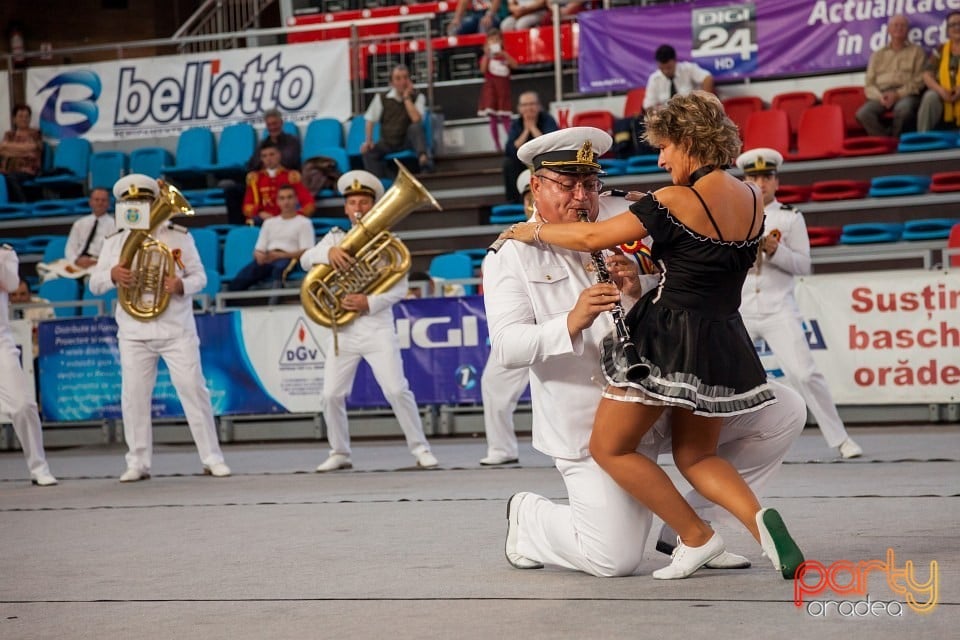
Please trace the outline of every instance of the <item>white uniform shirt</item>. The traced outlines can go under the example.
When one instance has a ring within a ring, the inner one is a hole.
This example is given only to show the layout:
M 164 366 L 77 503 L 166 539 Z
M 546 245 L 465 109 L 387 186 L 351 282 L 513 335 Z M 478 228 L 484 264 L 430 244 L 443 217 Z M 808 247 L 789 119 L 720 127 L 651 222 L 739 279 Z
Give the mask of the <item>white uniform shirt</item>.
M 747 275 L 743 286 L 740 311 L 742 315 L 760 315 L 773 313 L 786 309 L 797 311 L 797 306 L 794 293 L 796 275 L 807 275 L 811 273 L 810 245 L 803 215 L 797 209 L 774 200 L 765 207 L 765 235 L 776 229 L 781 233 L 779 246 L 772 257 L 762 253 Z
M 354 321 L 338 330 L 341 334 L 357 332 L 362 334 L 368 332 L 389 330 L 392 334 L 395 330 L 392 309 L 393 305 L 406 297 L 409 287 L 408 277 L 405 275 L 386 292 L 379 294 L 368 294 L 367 299 L 370 312 L 358 315 Z M 322 264 L 329 264 L 329 250 L 342 242 L 346 233 L 337 227 L 329 231 L 314 247 L 304 252 L 300 259 L 301 266 L 306 272 L 315 265 Z
M 12 340 L 12 335 L 9 328 L 9 292 L 17 290 L 20 280 L 18 270 L 19 261 L 15 250 L 0 246 L 0 337 L 7 336 Z
M 707 71 L 693 62 L 677 61 L 673 80 L 677 95 L 686 95 L 701 87 L 704 80 L 712 75 Z M 643 105 L 644 110 L 666 103 L 670 97 L 670 78 L 666 77 L 658 68 L 648 79 Z
M 296 215 L 288 219 L 278 216 L 272 217 L 264 221 L 261 227 L 254 250 L 265 252 L 276 250 L 294 252 L 311 248 L 315 241 L 314 228 L 311 220 L 303 215 Z
M 381 93 L 376 93 L 363 118 L 368 122 L 380 122 L 383 112 L 383 107 Z M 422 117 L 426 111 L 426 99 L 423 92 L 418 92 L 414 101 L 414 105 Z M 386 97 L 402 103 L 399 94 L 395 88 L 392 88 L 387 92 Z
M 106 213 L 99 217 L 99 222 L 95 215 L 91 213 L 76 220 L 71 228 L 65 249 L 65 258 L 73 264 L 80 257 L 91 231 L 96 222 L 96 230 L 87 252 L 90 256 L 95 257 L 99 256 L 105 239 L 116 231 L 116 224 L 114 216 Z
M 149 321 L 141 321 L 131 316 L 118 304 L 116 308 L 116 318 L 118 326 L 118 338 L 134 340 L 172 339 L 197 334 L 196 323 L 193 314 L 193 295 L 203 290 L 207 282 L 207 277 L 193 238 L 185 228 L 171 224 L 160 229 L 153 235 L 157 240 L 165 244 L 173 251 L 179 249 L 182 266 L 175 264 L 175 273 L 183 282 L 184 295 L 171 295 L 169 306 L 159 317 Z M 94 294 L 100 295 L 116 287 L 111 279 L 110 270 L 118 263 L 123 244 L 131 231 L 125 229 L 106 239 L 96 268 L 90 276 L 89 287 Z

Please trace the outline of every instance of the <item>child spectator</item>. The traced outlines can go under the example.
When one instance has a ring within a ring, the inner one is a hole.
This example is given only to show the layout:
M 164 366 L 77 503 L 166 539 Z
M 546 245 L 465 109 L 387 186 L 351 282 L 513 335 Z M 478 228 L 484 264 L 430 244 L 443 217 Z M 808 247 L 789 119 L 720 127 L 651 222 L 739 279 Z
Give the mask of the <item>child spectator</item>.
M 500 135 L 500 126 L 509 135 L 512 113 L 512 103 L 510 81 L 511 70 L 517 66 L 516 60 L 504 50 L 501 30 L 492 28 L 487 31 L 484 53 L 480 61 L 480 69 L 484 76 L 484 83 L 481 91 L 478 108 L 478 116 L 488 116 L 491 134 L 498 151 L 503 152 Z

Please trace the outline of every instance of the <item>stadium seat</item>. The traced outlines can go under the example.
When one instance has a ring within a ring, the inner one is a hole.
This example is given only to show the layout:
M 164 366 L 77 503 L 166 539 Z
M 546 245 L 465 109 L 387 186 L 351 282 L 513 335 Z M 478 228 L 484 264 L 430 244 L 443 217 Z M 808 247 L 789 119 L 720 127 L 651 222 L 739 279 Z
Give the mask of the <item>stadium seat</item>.
M 597 128 L 607 132 L 608 134 L 613 135 L 613 131 L 615 118 L 611 112 L 604 110 L 588 110 L 580 112 L 574 114 L 571 122 L 571 126 L 587 126 Z
M 55 150 L 52 171 L 56 174 L 37 177 L 28 183 L 32 186 L 57 190 L 69 187 L 80 187 L 82 191 L 88 180 L 89 163 L 92 152 L 91 142 L 82 138 L 68 138 L 60 141 Z
M 602 170 L 606 176 L 613 176 L 624 175 L 627 171 L 628 163 L 628 159 L 608 158 L 600 158 L 599 160 Z
M 438 284 L 443 285 L 442 280 L 470 278 L 474 277 L 474 269 L 472 260 L 469 254 L 457 252 L 436 255 L 431 261 L 428 268 L 428 275 Z M 449 285 L 450 287 L 463 286 L 463 295 L 472 295 L 476 288 L 472 285 Z M 444 286 L 444 294 L 452 292 Z
M 786 155 L 785 159 L 794 161 L 803 160 L 825 159 L 839 156 L 843 147 L 844 132 L 842 111 L 837 105 L 819 105 L 807 108 L 802 112 L 796 137 L 796 151 Z
M 221 131 L 216 153 L 217 161 L 206 168 L 208 172 L 218 178 L 242 181 L 246 173 L 247 163 L 254 153 L 257 145 L 255 129 L 248 123 L 237 123 L 226 127 Z
M 65 250 L 67 242 L 67 236 L 55 236 L 49 239 L 43 250 L 42 262 L 49 263 L 65 257 Z
M 32 203 L 32 214 L 35 216 L 48 217 L 65 216 L 74 214 L 74 205 L 72 201 L 52 200 L 44 200 Z
M 903 227 L 902 223 L 855 223 L 843 226 L 840 240 L 841 244 L 860 244 L 894 242 L 898 241 L 902 235 Z
M 31 215 L 31 209 L 27 206 L 16 204 L 0 204 L 0 221 L 5 220 L 12 220 L 26 218 Z
M 111 192 L 114 184 L 128 172 L 128 159 L 125 153 L 117 151 L 102 151 L 92 154 L 89 164 L 90 170 L 90 180 L 89 185 L 91 189 L 104 188 Z
M 350 228 L 350 223 L 347 218 L 323 217 L 313 217 L 311 220 L 313 224 L 316 237 L 319 239 L 333 228 L 336 227 L 348 232 Z
M 737 126 L 742 135 L 750 115 L 755 112 L 762 111 L 764 107 L 762 99 L 756 96 L 735 96 L 721 100 L 727 115 Z
M 783 204 L 793 204 L 806 202 L 810 199 L 812 192 L 812 186 L 808 185 L 794 185 L 780 184 L 776 192 L 776 199 Z
M 878 136 L 865 136 L 845 138 L 842 145 L 841 156 L 848 157 L 852 157 L 870 155 L 878 155 L 892 153 L 897 151 L 898 139 L 894 137 Z
M 947 248 L 956 252 L 949 257 L 949 265 L 952 267 L 960 267 L 960 222 L 952 227 L 948 237 Z
M 259 232 L 259 228 L 254 226 L 238 226 L 228 232 L 224 240 L 223 253 L 223 281 L 229 281 L 233 279 L 242 267 L 249 263 L 253 258 L 253 252 Z
M 912 152 L 942 150 L 956 148 L 958 141 L 958 137 L 956 132 L 948 131 L 929 131 L 925 132 L 910 132 L 902 134 L 897 149 L 898 152 Z
M 627 92 L 625 100 L 623 115 L 628 118 L 637 116 L 643 113 L 643 102 L 645 98 L 645 87 L 638 87 Z
M 937 193 L 960 191 L 960 171 L 949 171 L 945 172 L 939 172 L 932 174 L 931 178 L 930 191 Z
M 362 114 L 351 117 L 349 123 L 346 141 L 346 150 L 351 164 L 351 168 L 355 169 L 359 169 L 363 168 L 362 155 L 360 149 L 366 138 L 366 122 Z M 374 127 L 373 138 L 375 141 L 379 136 L 379 122 Z
M 291 121 L 284 121 L 282 128 L 282 131 L 297 138 L 299 140 L 301 137 L 300 129 L 296 123 Z M 265 139 L 268 137 L 269 133 L 265 128 L 261 135 L 261 139 Z
M 904 223 L 902 239 L 908 241 L 932 240 L 937 239 L 945 239 L 949 238 L 952 228 L 960 222 L 960 220 L 953 218 L 931 218 L 929 219 L 911 220 Z
M 827 201 L 849 199 L 859 199 L 864 198 L 869 190 L 869 183 L 865 181 L 851 180 L 830 180 L 824 181 L 813 182 L 810 200 L 815 201 Z
M 91 292 L 88 286 L 84 286 L 82 297 L 84 301 L 103 300 L 103 315 L 108 316 L 112 315 L 115 301 L 117 300 L 117 288 L 109 290 L 103 294 L 96 295 Z M 91 317 L 99 315 L 99 308 L 95 305 L 85 305 L 81 307 L 81 315 L 85 317 Z
M 508 203 L 496 205 L 491 208 L 490 224 L 510 224 L 519 222 L 523 222 L 527 220 L 527 214 L 523 204 Z
M 222 290 L 222 279 L 220 273 L 216 270 L 209 267 L 205 269 L 207 280 L 206 286 L 198 293 L 208 295 L 210 299 L 210 303 L 213 304 L 216 294 Z
M 626 174 L 641 174 L 658 172 L 663 170 L 659 165 L 659 156 L 655 154 L 647 154 L 629 157 L 627 161 Z
M 411 172 L 419 172 L 419 160 L 413 150 L 404 150 L 396 152 L 389 153 L 384 156 L 385 161 L 391 169 L 393 161 L 397 160 L 404 164 Z M 428 148 L 432 148 L 432 120 L 431 115 L 429 112 L 421 119 L 425 130 L 425 138 L 427 142 Z M 375 139 L 378 139 L 379 127 L 375 128 Z
M 343 126 L 340 121 L 334 118 L 319 118 L 310 122 L 305 133 L 302 149 L 302 162 L 317 156 L 325 155 L 320 150 L 331 147 L 344 148 Z
M 345 173 L 351 169 L 350 161 L 345 148 L 334 146 L 326 146 L 324 147 L 315 147 L 311 156 L 307 160 L 318 157 L 326 157 L 336 161 L 337 169 L 341 174 Z
M 23 239 L 22 246 L 22 251 L 26 253 L 44 253 L 48 245 L 52 242 L 59 242 L 63 236 L 57 235 L 38 234 Z
M 163 168 L 173 164 L 173 156 L 166 149 L 159 147 L 144 147 L 133 150 L 130 154 L 129 168 L 131 173 L 143 174 L 156 179 L 161 177 L 163 173 Z
M 179 136 L 173 166 L 163 166 L 163 174 L 165 178 L 175 181 L 190 181 L 206 174 L 209 167 L 215 163 L 214 135 L 208 128 L 198 127 L 185 129 Z
M 829 246 L 836 245 L 839 241 L 842 234 L 842 228 L 829 226 L 811 226 L 807 228 L 810 246 Z
M 215 231 L 208 228 L 194 228 L 189 230 L 193 238 L 199 254 L 202 263 L 207 270 L 220 271 L 220 246 L 219 239 Z
M 838 106 L 842 109 L 845 132 L 847 136 L 858 136 L 866 134 L 865 130 L 856 117 L 856 113 L 866 102 L 864 87 L 857 85 L 836 87 L 825 90 L 821 99 L 822 104 L 832 104 Z
M 795 91 L 775 95 L 771 100 L 771 109 L 778 109 L 783 111 L 788 115 L 789 130 L 791 137 L 791 141 L 795 140 L 799 130 L 801 115 L 805 110 L 817 104 L 817 98 L 815 94 L 809 91 Z
M 783 111 L 776 108 L 752 113 L 747 120 L 746 126 L 742 133 L 744 151 L 762 147 L 773 148 L 786 158 L 790 150 L 790 133 L 788 115 Z
M 6 178 L 4 176 L 0 176 L 0 205 L 7 204 L 9 203 L 9 196 Z
M 56 278 L 42 283 L 38 290 L 38 296 L 51 302 L 56 302 L 75 301 L 81 298 L 80 284 L 77 280 L 65 278 Z M 78 316 L 77 307 L 71 306 L 54 307 L 54 315 L 58 318 Z
M 930 182 L 930 177 L 919 175 L 893 175 L 873 177 L 871 184 L 868 194 L 869 197 L 889 197 L 898 196 L 919 195 L 927 192 Z

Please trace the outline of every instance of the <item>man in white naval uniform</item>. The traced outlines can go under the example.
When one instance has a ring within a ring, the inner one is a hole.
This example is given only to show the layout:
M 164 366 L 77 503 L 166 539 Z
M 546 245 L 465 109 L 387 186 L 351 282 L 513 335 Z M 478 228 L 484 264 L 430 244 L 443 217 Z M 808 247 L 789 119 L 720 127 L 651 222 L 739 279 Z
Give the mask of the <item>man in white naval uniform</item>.
M 175 263 L 175 276 L 164 278 L 163 289 L 170 294 L 169 306 L 158 317 L 143 321 L 132 316 L 118 304 L 115 312 L 122 378 L 121 405 L 124 435 L 128 448 L 125 471 L 120 477 L 120 482 L 132 482 L 149 479 L 152 460 L 152 394 L 156 382 L 158 359 L 162 357 L 168 368 L 203 465 L 204 474 L 219 477 L 229 476 L 231 472 L 225 462 L 219 445 L 210 397 L 200 362 L 199 342 L 193 310 L 193 295 L 206 287 L 206 274 L 193 239 L 184 227 L 167 223 L 152 235 L 171 249 Z M 97 266 L 90 278 L 89 287 L 94 294 L 100 295 L 120 285 L 127 287 L 133 285 L 136 277 L 128 267 L 119 263 L 122 247 L 131 230 L 122 229 L 105 240 Z M 153 178 L 140 174 L 130 174 L 114 184 L 114 194 L 118 201 L 152 203 L 159 193 L 159 185 Z
M 508 528 L 505 550 L 510 565 L 528 570 L 549 564 L 603 577 L 631 575 L 640 572 L 645 542 L 652 523 L 652 513 L 616 484 L 589 455 L 589 440 L 595 412 L 601 396 L 600 341 L 614 326 L 608 310 L 618 295 L 615 286 L 598 284 L 590 255 L 554 247 L 505 242 L 496 254 L 487 255 L 484 276 L 485 301 L 494 354 L 505 367 L 529 367 L 533 409 L 533 447 L 553 458 L 567 488 L 568 504 L 557 504 L 534 493 L 518 492 L 508 501 Z M 537 138 L 521 147 L 519 157 L 533 168 L 532 188 L 538 220 L 545 223 L 577 221 L 577 210 L 586 209 L 591 220 L 598 216 L 599 166 L 595 160 L 613 144 L 609 134 L 590 127 L 573 127 Z M 803 426 L 803 401 L 785 386 L 774 386 L 779 402 L 753 413 L 727 418 L 720 437 L 719 454 L 732 463 L 758 493 L 777 468 Z M 653 459 L 669 450 L 669 414 L 665 414 L 644 438 L 637 450 Z M 626 291 L 639 294 L 636 262 L 616 255 L 606 261 L 611 275 Z M 715 521 L 723 512 L 695 494 L 686 497 L 702 516 Z M 706 566 L 730 568 L 750 566 L 748 559 L 726 552 Z M 669 534 L 660 537 L 666 548 L 670 546 Z
M 352 293 L 345 295 L 341 302 L 344 309 L 360 313 L 352 322 L 338 329 L 335 343 L 332 331 L 324 346 L 325 359 L 323 396 L 324 402 L 323 410 L 331 451 L 327 459 L 316 468 L 317 473 L 352 468 L 350 438 L 345 399 L 352 389 L 357 369 L 362 358 L 367 361 L 380 388 L 395 414 L 418 467 L 431 468 L 439 465 L 425 437 L 417 404 L 404 373 L 398 338 L 395 330 L 392 306 L 407 296 L 409 285 L 406 274 L 387 290 L 378 294 Z M 366 171 L 354 170 L 343 174 L 338 181 L 338 189 L 345 198 L 345 212 L 353 226 L 372 209 L 375 203 L 384 193 L 383 185 L 376 176 Z M 328 264 L 339 270 L 347 271 L 356 262 L 355 258 L 339 247 L 347 233 L 334 227 L 315 246 L 301 254 L 300 263 L 305 272 L 317 264 Z
M 481 377 L 481 389 L 485 434 L 487 445 L 487 455 L 479 461 L 482 466 L 493 466 L 513 464 L 519 462 L 519 452 L 513 416 L 521 396 L 529 383 L 529 371 L 525 368 L 507 368 L 500 364 L 491 351 Z M 528 216 L 533 212 L 532 197 L 530 193 L 530 171 L 526 168 L 516 180 L 517 191 L 521 194 Z
M 765 206 L 765 234 L 757 262 L 748 273 L 742 289 L 741 314 L 752 340 L 763 338 L 775 354 L 789 384 L 798 390 L 815 418 L 828 445 L 838 449 L 843 459 L 862 456 L 862 448 L 849 437 L 836 409 L 825 378 L 816 368 L 802 325 L 802 319 L 794 296 L 795 276 L 811 274 L 810 244 L 803 216 L 799 211 L 776 200 L 776 191 L 779 186 L 778 172 L 783 161 L 782 155 L 773 148 L 757 148 L 741 154 L 735 163 L 744 172 L 745 180 L 757 184 L 761 190 Z
M 19 262 L 16 252 L 7 245 L 0 245 L 0 413 L 8 414 L 27 461 L 32 483 L 41 486 L 57 485 L 58 481 L 50 472 L 45 456 L 42 437 L 41 423 L 36 402 L 31 399 L 33 395 L 30 391 L 33 382 L 21 368 L 21 355 L 11 332 L 9 316 L 9 294 L 18 288 L 20 281 L 18 270 Z M 33 357 L 30 352 L 24 357 Z

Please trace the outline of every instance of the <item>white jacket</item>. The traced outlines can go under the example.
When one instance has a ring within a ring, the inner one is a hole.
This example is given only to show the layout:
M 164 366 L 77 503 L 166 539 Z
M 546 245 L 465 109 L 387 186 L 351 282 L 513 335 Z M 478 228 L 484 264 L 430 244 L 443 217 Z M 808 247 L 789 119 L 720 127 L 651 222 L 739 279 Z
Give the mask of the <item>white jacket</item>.
M 765 234 L 777 229 L 781 234 L 779 246 L 772 257 L 761 253 L 756 264 L 749 270 L 743 286 L 740 311 L 743 316 L 767 315 L 784 310 L 797 311 L 797 306 L 794 293 L 796 275 L 809 275 L 811 271 L 810 244 L 803 216 L 797 209 L 774 200 L 765 207 Z

